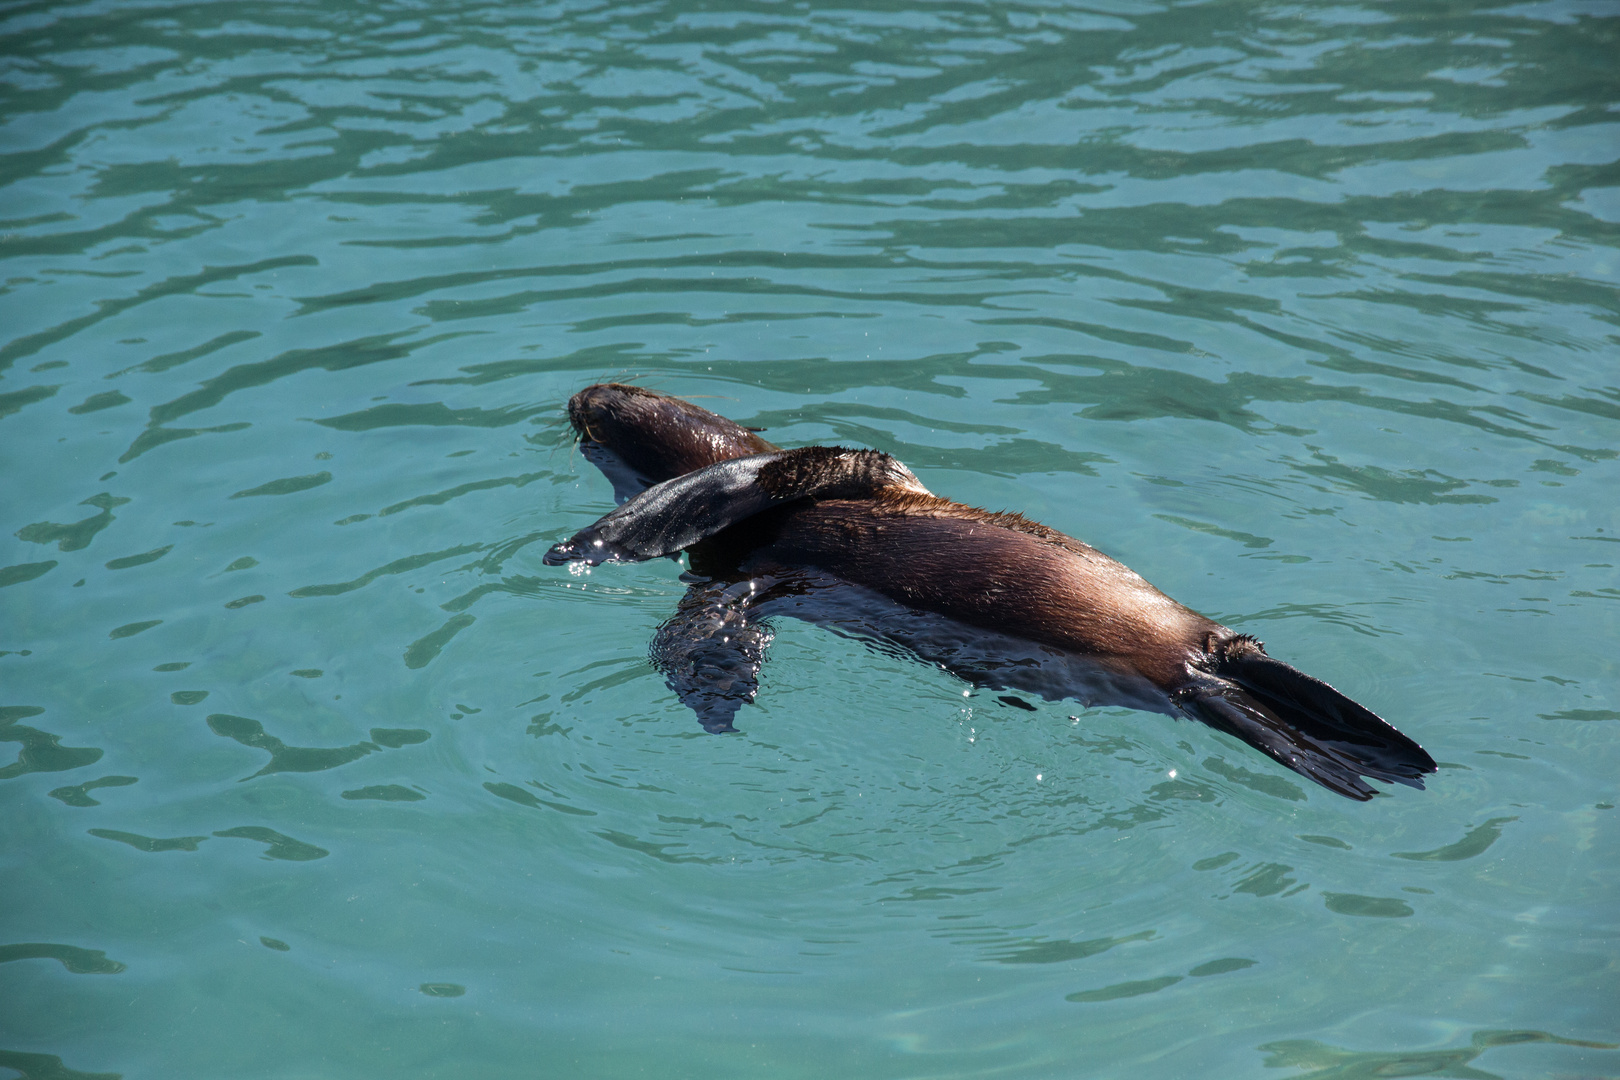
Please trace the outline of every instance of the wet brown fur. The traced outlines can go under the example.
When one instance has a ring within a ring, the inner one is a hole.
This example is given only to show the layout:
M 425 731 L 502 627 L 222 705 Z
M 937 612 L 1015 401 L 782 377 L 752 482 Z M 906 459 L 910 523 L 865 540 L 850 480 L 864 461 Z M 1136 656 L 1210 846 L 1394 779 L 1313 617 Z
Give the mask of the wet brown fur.
M 1231 631 L 1177 603 L 1123 565 L 1083 543 L 1017 515 L 988 512 L 932 496 L 886 491 L 870 499 L 828 499 L 786 507 L 765 517 L 754 529 L 745 521 L 729 543 L 752 564 L 812 565 L 922 610 L 1136 670 L 1157 685 L 1175 686 L 1190 677 L 1189 665 L 1205 653 L 1212 640 L 1233 635 Z
M 759 485 L 776 498 L 784 500 L 808 495 L 820 498 L 870 498 L 889 491 L 927 496 L 927 492 L 906 467 L 890 455 L 871 449 L 846 449 L 838 447 L 812 446 L 787 451 L 761 468 L 758 478 Z
M 591 386 L 574 395 L 568 406 L 569 420 L 581 439 L 613 450 L 628 466 L 655 484 L 723 460 L 779 449 L 746 428 L 688 402 L 631 385 L 608 383 Z M 656 433 L 656 438 L 648 440 L 648 432 Z

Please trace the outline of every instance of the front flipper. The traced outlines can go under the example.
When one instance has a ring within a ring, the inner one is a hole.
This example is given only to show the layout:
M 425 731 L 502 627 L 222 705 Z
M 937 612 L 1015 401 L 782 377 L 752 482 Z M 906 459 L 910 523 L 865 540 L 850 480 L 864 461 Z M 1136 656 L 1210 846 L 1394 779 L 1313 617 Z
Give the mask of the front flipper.
M 566 541 L 554 545 L 543 558 L 548 566 L 581 560 L 592 566 L 605 562 L 634 562 L 672 555 L 732 525 L 780 504 L 808 498 L 862 498 L 888 488 L 928 494 L 903 463 L 878 451 L 814 446 L 729 459 L 652 486 Z
M 761 581 L 739 582 L 710 581 L 693 583 L 678 606 L 677 612 L 656 631 L 650 650 L 653 665 L 664 674 L 669 687 L 696 713 L 705 730 L 711 733 L 735 732 L 732 722 L 739 707 L 753 701 L 758 689 L 758 674 L 773 634 L 768 624 L 751 609 L 764 594 Z

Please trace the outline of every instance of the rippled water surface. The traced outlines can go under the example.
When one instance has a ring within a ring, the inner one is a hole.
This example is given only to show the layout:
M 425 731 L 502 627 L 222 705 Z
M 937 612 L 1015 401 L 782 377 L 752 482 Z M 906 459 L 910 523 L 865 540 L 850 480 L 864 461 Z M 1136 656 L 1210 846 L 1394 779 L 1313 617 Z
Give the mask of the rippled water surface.
M 887 1077 L 1616 1076 L 1616 642 L 1620 637 L 1620 6 L 1597 0 L 1516 4 L 1038 3 L 294 4 L 146 1 L 0 6 L 0 537 L 1 1066 L 27 1077 Z M 1125 709 L 1012 708 L 925 665 L 784 619 L 740 736 L 706 736 L 647 662 L 648 639 L 684 590 L 669 561 L 572 574 L 541 565 L 544 548 L 612 507 L 609 483 L 569 445 L 561 404 L 606 377 L 691 396 L 789 446 L 834 441 L 892 451 L 944 496 L 1035 517 L 1120 557 L 1162 588 L 1385 714 L 1443 762 L 1428 789 L 1352 804 L 1209 729 Z

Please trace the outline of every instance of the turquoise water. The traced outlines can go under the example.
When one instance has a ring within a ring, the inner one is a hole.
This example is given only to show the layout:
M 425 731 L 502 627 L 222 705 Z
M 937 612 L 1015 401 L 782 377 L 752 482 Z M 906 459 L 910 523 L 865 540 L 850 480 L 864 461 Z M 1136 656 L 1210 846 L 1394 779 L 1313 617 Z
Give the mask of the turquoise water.
M 0 7 L 0 417 L 0 815 L 0 1066 L 28 1077 L 451 1077 L 1587 1077 L 1616 1075 L 1616 641 L 1620 634 L 1620 7 L 1596 0 L 1511 4 L 1054 3 L 513 5 L 151 2 Z M 706 737 L 647 662 L 647 643 L 684 589 L 669 561 L 569 574 L 540 555 L 613 505 L 609 483 L 568 444 L 562 402 L 606 377 L 689 396 L 790 446 L 831 440 L 892 451 L 943 496 L 1028 515 L 1087 541 L 1391 719 L 1443 762 L 1428 789 L 1352 804 L 1208 729 L 1126 709 L 1011 708 L 921 664 L 785 619 L 738 736 Z

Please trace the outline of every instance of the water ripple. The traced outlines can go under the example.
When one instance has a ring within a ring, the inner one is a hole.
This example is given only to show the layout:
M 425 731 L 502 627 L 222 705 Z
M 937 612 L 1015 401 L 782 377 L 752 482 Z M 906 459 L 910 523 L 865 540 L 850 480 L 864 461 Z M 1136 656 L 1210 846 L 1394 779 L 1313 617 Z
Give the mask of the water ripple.
M 34 1075 L 131 1072 L 159 1058 L 171 1073 L 374 1075 L 445 1059 L 494 1075 L 531 1074 L 536 1044 L 577 1074 L 1056 1075 L 1099 1060 L 1145 1075 L 1249 1076 L 1260 1063 L 1316 1070 L 1461 1067 L 1485 1053 L 1538 1074 L 1611 1072 L 1603 960 L 1589 934 L 1614 903 L 1602 871 L 1611 797 L 1617 517 L 1620 144 L 1612 4 L 1549 0 L 1507 5 L 963 1 L 834 9 L 766 3 L 153 3 L 15 4 L 0 12 L 0 423 L 7 549 L 0 553 L 0 738 L 20 746 L 0 777 L 11 839 L 14 938 L 8 1003 L 9 1065 Z M 995 700 L 906 659 L 782 618 L 741 736 L 706 737 L 647 663 L 647 643 L 683 590 L 673 563 L 553 573 L 538 549 L 612 506 L 610 487 L 570 448 L 562 402 L 604 377 L 687 395 L 788 445 L 830 440 L 892 451 L 952 498 L 1026 512 L 1116 554 L 1183 601 L 1232 623 L 1389 716 L 1445 762 L 1434 785 L 1346 812 L 1214 733 L 1142 714 Z

